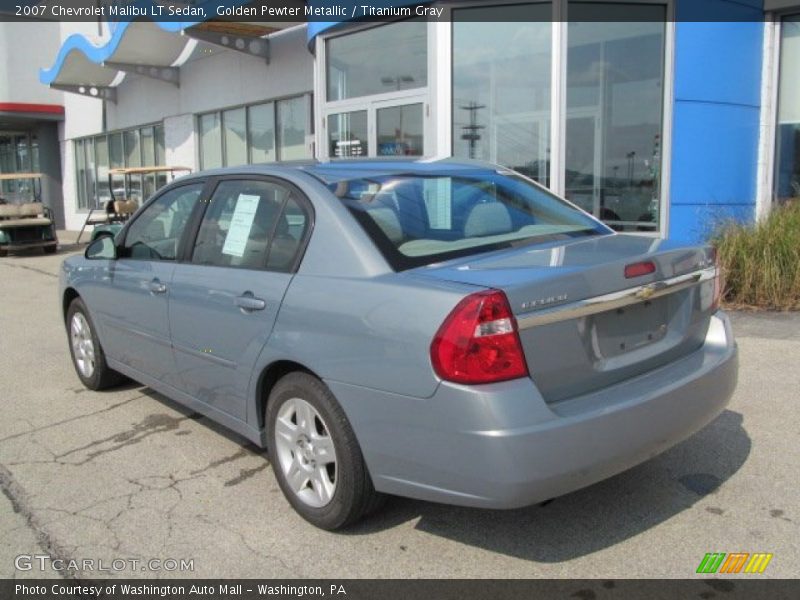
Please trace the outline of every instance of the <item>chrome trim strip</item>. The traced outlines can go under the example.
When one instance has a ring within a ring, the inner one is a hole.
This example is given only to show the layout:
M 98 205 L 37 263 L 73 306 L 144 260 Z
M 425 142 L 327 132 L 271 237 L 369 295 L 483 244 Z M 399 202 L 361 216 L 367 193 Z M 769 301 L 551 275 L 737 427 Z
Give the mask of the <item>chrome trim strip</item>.
M 707 268 L 690 273 L 604 295 L 526 313 L 517 316 L 517 322 L 520 330 L 587 316 L 631 305 L 667 295 L 715 278 L 716 268 L 712 266 Z

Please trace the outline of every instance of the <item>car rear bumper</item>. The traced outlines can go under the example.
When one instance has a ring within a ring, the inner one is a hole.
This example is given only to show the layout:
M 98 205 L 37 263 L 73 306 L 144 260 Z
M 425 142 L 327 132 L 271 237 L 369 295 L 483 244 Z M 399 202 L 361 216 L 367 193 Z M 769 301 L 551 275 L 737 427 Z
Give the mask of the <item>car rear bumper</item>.
M 648 460 L 698 431 L 721 413 L 735 390 L 738 369 L 737 351 L 727 316 L 719 311 L 712 319 L 704 346 L 686 357 L 638 377 L 587 395 L 546 404 L 530 378 L 482 386 L 464 386 L 442 383 L 430 399 L 416 399 L 334 382 L 327 382 L 343 406 L 355 430 L 376 488 L 383 492 L 445 503 L 492 508 L 512 508 L 529 505 L 585 487 Z

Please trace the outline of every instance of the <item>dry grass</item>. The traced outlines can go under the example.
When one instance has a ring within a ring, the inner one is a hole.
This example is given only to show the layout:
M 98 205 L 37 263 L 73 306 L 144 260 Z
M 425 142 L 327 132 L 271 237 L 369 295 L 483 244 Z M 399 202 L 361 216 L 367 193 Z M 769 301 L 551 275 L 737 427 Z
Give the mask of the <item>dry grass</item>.
M 766 219 L 755 224 L 727 223 L 721 226 L 711 242 L 716 247 L 726 281 L 724 299 L 726 303 L 738 307 L 751 307 L 776 310 L 800 310 L 800 201 L 794 201 L 771 211 Z

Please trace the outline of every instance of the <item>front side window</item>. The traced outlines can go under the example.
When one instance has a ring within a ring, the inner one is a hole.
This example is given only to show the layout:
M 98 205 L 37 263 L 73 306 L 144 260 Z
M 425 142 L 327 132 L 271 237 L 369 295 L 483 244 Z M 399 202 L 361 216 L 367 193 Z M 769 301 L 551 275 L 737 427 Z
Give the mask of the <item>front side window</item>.
M 200 227 L 192 255 L 192 263 L 204 265 L 273 270 L 284 272 L 291 270 L 307 226 L 307 219 L 291 189 L 272 182 L 243 180 L 222 181 L 214 192 Z
M 329 39 L 326 44 L 327 101 L 330 102 L 427 86 L 427 23 L 423 21 L 404 21 Z
M 197 204 L 203 188 L 203 182 L 183 186 L 167 191 L 149 205 L 131 224 L 125 236 L 123 257 L 145 260 L 160 260 L 167 261 L 176 259 L 179 243 L 192 212 Z
M 434 175 L 376 174 L 357 179 L 326 181 L 331 191 L 344 203 L 394 268 L 400 270 L 476 253 L 550 240 L 609 233 L 608 229 L 579 210 L 526 179 L 510 171 L 476 170 Z

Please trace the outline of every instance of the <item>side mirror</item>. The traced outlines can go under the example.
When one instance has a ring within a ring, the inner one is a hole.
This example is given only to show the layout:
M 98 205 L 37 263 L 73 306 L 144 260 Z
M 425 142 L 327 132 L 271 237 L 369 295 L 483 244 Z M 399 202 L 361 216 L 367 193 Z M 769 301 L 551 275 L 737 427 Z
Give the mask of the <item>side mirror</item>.
M 85 258 L 91 260 L 101 260 L 99 259 L 113 260 L 117 258 L 117 250 L 113 237 L 105 235 L 92 241 L 86 249 L 85 254 Z

